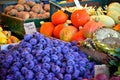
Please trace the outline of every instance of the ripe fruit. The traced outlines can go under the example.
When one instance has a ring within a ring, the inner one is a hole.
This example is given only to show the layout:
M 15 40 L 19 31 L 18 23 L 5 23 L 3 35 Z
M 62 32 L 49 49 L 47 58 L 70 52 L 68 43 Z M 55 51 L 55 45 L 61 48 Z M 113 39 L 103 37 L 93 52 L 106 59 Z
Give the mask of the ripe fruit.
M 53 33 L 54 37 L 59 39 L 60 37 L 60 31 L 64 28 L 64 24 L 58 24 L 54 29 Z
M 114 30 L 120 31 L 120 23 L 118 24 L 114 27 Z
M 71 21 L 74 26 L 78 28 L 78 27 L 83 26 L 87 21 L 88 23 L 88 21 L 90 18 L 89 14 L 87 13 L 85 9 L 81 9 L 83 10 L 78 10 L 74 11 L 71 15 Z
M 60 32 L 60 39 L 64 41 L 71 41 L 72 36 L 78 31 L 76 27 L 72 26 L 67 26 L 63 28 Z
M 51 20 L 54 25 L 56 25 L 60 24 L 65 23 L 68 18 L 67 14 L 66 14 L 61 10 L 60 10 L 56 12 L 51 16 Z
M 14 36 L 10 36 L 10 38 L 12 42 L 12 43 L 16 43 L 20 40 L 18 38 Z
M 3 31 L 2 27 L 0 25 L 0 31 Z
M 82 30 L 79 31 L 73 35 L 71 41 L 78 41 L 76 42 L 81 41 L 85 40 L 85 38 Z
M 83 29 L 82 29 L 85 37 L 90 38 L 94 36 L 92 34 L 98 29 L 102 27 L 103 27 L 103 23 L 94 21 L 92 20 L 93 21 L 88 21 L 83 27 Z
M 6 44 L 7 43 L 7 39 L 5 38 L 1 38 L 0 36 L 0 44 Z
M 43 34 L 47 36 L 52 36 L 54 28 L 54 24 L 53 26 L 52 22 L 46 22 L 42 24 L 40 28 L 40 33 Z

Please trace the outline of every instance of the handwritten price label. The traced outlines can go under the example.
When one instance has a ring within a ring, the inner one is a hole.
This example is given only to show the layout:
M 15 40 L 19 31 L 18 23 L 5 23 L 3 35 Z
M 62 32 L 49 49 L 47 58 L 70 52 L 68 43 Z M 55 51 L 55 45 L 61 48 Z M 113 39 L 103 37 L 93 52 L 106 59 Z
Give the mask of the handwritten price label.
M 24 27 L 26 35 L 27 34 L 32 34 L 36 32 L 37 31 L 35 26 L 34 22 L 30 22 L 28 23 L 24 23 Z

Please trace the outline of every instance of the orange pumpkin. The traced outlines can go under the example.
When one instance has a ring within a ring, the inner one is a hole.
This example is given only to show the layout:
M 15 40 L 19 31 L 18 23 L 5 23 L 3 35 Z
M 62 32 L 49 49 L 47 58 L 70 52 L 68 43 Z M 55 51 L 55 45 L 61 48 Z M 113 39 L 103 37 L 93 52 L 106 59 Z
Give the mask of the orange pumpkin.
M 41 23 L 40 32 L 40 33 L 45 35 L 48 36 L 52 36 L 54 28 L 54 24 L 53 26 L 52 22 L 46 22 L 42 24 Z
M 71 21 L 74 26 L 78 28 L 78 27 L 82 26 L 87 22 L 89 21 L 90 17 L 88 13 L 87 13 L 85 9 L 81 9 L 83 10 L 78 10 L 74 11 L 71 15 Z
M 54 37 L 59 39 L 60 37 L 60 31 L 64 28 L 64 24 L 58 24 L 54 29 L 53 33 Z
M 89 38 L 93 37 L 92 34 L 98 29 L 104 26 L 104 24 L 100 22 L 97 22 L 93 20 L 92 21 L 88 21 L 83 27 L 82 29 L 85 37 Z
M 71 41 L 76 41 L 76 42 L 85 40 L 85 38 L 82 30 L 79 30 L 78 32 L 73 35 Z
M 74 2 L 74 0 L 67 0 L 67 2 Z
M 13 42 L 11 43 L 15 43 L 19 42 L 19 39 L 18 38 L 14 36 L 10 36 L 9 39 L 10 37 L 10 41 L 8 41 L 8 43 Z
M 73 26 L 67 26 L 63 28 L 60 32 L 60 39 L 64 41 L 68 41 L 66 42 L 71 41 L 72 36 L 79 30 L 75 27 Z
M 11 44 L 12 42 L 10 38 L 8 38 L 7 43 L 7 44 Z
M 68 18 L 68 15 L 63 12 L 62 10 L 58 10 L 56 13 L 55 11 L 51 17 L 51 20 L 54 25 L 56 25 L 60 24 L 65 23 Z
M 120 23 L 118 24 L 114 27 L 114 30 L 120 31 Z

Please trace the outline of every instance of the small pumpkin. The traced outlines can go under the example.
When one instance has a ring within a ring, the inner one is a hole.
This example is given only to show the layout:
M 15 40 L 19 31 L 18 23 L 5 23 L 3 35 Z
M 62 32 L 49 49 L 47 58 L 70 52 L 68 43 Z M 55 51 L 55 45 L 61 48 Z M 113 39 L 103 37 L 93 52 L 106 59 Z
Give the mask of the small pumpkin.
M 114 3 L 110 3 L 108 6 L 107 11 L 116 11 L 120 13 L 120 3 L 116 2 L 112 2 Z
M 85 40 L 85 38 L 82 30 L 79 30 L 79 31 L 75 33 L 72 37 L 71 41 L 76 41 L 76 42 Z
M 73 26 L 67 26 L 63 28 L 60 32 L 60 39 L 64 41 L 68 41 L 67 42 L 71 41 L 72 36 L 79 30 L 75 27 Z
M 53 13 L 51 17 L 51 20 L 54 25 L 62 24 L 66 22 L 68 18 L 68 15 L 63 12 L 62 10 L 58 10 L 58 11 Z
M 60 37 L 60 31 L 64 28 L 64 24 L 57 24 L 59 25 L 55 26 L 53 33 L 54 37 L 59 39 Z
M 40 29 L 40 33 L 45 35 L 46 36 L 52 36 L 54 28 L 54 24 L 53 26 L 52 22 L 44 22 L 43 24 L 42 22 Z
M 99 22 L 101 22 L 106 26 L 104 27 L 113 28 L 114 24 L 115 26 L 115 22 L 110 16 L 104 15 L 97 15 L 99 16 L 93 15 L 95 16 L 91 16 L 91 18 L 98 21 Z
M 115 11 L 111 11 L 107 12 L 107 16 L 109 16 L 114 20 L 116 24 L 120 23 L 120 13 L 114 10 Z
M 120 23 L 118 24 L 113 28 L 115 29 L 113 30 L 120 31 Z
M 71 21 L 74 26 L 78 28 L 79 26 L 83 26 L 85 23 L 89 21 L 90 17 L 86 10 L 84 9 L 80 9 L 82 10 L 75 10 L 71 15 Z
M 93 37 L 93 33 L 98 29 L 104 26 L 104 24 L 100 22 L 97 22 L 93 20 L 88 21 L 85 25 L 84 25 L 82 29 L 85 37 L 88 38 L 92 38 Z

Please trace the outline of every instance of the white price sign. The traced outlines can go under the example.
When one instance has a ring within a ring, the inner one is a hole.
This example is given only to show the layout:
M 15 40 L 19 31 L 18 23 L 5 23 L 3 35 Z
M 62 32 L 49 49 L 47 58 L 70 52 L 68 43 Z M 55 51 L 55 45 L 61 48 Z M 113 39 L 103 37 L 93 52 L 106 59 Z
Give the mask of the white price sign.
M 32 34 L 36 32 L 37 31 L 35 26 L 34 22 L 30 22 L 28 23 L 24 23 L 24 27 L 26 35 L 27 34 Z
M 109 77 L 109 68 L 104 64 L 100 65 L 96 65 L 94 66 L 95 76 L 98 74 L 103 73 L 103 74 L 107 75 L 108 79 Z

